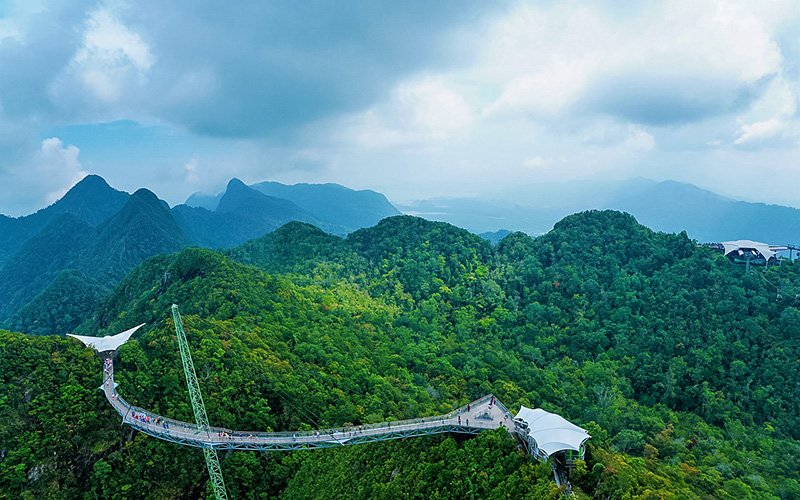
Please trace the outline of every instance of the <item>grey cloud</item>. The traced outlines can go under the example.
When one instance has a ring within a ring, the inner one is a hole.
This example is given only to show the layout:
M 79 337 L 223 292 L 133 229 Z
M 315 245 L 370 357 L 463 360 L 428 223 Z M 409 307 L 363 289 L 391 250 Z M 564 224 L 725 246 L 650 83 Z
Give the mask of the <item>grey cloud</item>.
M 304 2 L 248 0 L 227 5 L 218 2 L 181 0 L 166 2 L 147 0 L 130 5 L 96 2 L 54 2 L 27 27 L 24 42 L 8 38 L 0 42 L 0 104 L 6 115 L 56 122 L 111 120 L 135 116 L 163 120 L 204 135 L 231 137 L 250 137 L 284 133 L 322 118 L 363 108 L 385 95 L 394 84 L 405 75 L 436 65 L 438 69 L 452 61 L 455 53 L 464 49 L 449 38 L 453 28 L 480 21 L 487 11 L 503 5 L 475 1 L 343 2 L 314 1 Z M 92 10 L 109 7 L 116 18 L 146 42 L 156 61 L 146 74 L 146 83 L 125 87 L 125 94 L 113 102 L 97 101 L 77 80 L 63 77 L 65 69 L 81 46 L 83 29 Z M 206 75 L 208 86 L 201 92 L 192 87 L 192 75 Z
M 744 83 L 728 76 L 699 76 L 695 74 L 663 74 L 632 71 L 615 74 L 604 78 L 590 88 L 589 93 L 580 100 L 577 106 L 622 118 L 631 122 L 655 126 L 678 125 L 700 121 L 713 117 L 745 109 L 763 91 L 771 76 L 752 83 Z
M 85 18 L 85 11 L 80 2 L 52 2 L 38 15 L 32 21 L 30 26 L 24 27 L 21 40 L 11 37 L 0 40 L 0 103 L 5 114 L 11 117 L 40 117 L 51 115 L 55 108 L 48 96 L 49 86 L 72 56 L 80 40 L 80 25 Z
M 454 25 L 476 21 L 488 9 L 480 2 L 271 2 L 249 1 L 222 8 L 217 3 L 175 2 L 153 2 L 124 13 L 123 18 L 150 43 L 157 61 L 151 72 L 153 97 L 168 119 L 201 134 L 221 136 L 244 137 L 284 131 L 328 116 L 359 109 L 384 96 L 398 79 L 436 63 L 440 69 L 458 48 L 447 42 Z M 203 74 L 212 78 L 207 92 L 188 99 L 183 96 L 181 75 Z

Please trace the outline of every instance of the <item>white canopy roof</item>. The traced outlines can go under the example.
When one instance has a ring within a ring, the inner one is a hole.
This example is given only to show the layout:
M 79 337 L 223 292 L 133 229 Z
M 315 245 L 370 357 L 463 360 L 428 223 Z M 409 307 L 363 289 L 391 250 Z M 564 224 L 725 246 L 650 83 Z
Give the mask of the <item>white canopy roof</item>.
M 582 444 L 591 437 L 587 431 L 568 421 L 559 415 L 548 412 L 542 409 L 532 409 L 522 406 L 514 419 L 520 419 L 527 423 L 530 435 L 535 439 L 537 446 L 549 456 L 556 452 L 563 450 L 574 450 L 579 451 Z
M 758 252 L 767 260 L 774 256 L 775 252 L 771 248 L 769 244 L 747 240 L 736 240 L 734 241 L 722 242 L 724 249 L 724 254 L 727 255 L 732 252 L 741 249 L 752 249 Z
M 144 325 L 144 323 L 113 336 L 99 337 L 83 336 L 72 334 L 66 334 L 69 336 L 77 339 L 84 343 L 88 347 L 95 349 L 97 352 L 114 351 L 127 341 L 136 331 Z

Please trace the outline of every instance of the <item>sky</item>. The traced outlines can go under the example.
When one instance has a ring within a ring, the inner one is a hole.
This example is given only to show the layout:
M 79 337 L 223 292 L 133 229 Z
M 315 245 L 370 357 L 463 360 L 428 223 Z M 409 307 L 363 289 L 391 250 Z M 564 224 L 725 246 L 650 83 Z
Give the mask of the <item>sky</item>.
M 610 181 L 639 177 L 687 182 L 739 199 L 800 207 L 800 1 L 726 1 L 680 0 L 628 2 L 604 1 L 320 1 L 243 0 L 229 4 L 204 0 L 155 1 L 0 0 L 0 213 L 19 217 L 52 203 L 88 173 L 99 174 L 119 190 L 147 187 L 171 204 L 181 203 L 193 192 L 219 193 L 232 176 L 247 182 L 335 182 L 357 189 L 375 189 L 399 204 L 432 197 L 472 197 L 498 199 L 542 184 Z

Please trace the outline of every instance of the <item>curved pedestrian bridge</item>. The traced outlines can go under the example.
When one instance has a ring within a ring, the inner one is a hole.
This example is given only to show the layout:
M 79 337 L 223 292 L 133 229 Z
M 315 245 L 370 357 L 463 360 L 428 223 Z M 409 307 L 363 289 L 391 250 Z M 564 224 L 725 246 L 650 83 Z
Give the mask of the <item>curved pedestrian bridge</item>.
M 246 431 L 217 427 L 203 428 L 197 424 L 172 419 L 130 404 L 119 395 L 114 378 L 113 355 L 143 324 L 116 335 L 105 338 L 71 335 L 99 353 L 104 361 L 102 389 L 108 401 L 122 418 L 122 422 L 142 432 L 160 439 L 206 449 L 275 451 L 325 448 L 443 433 L 477 434 L 481 431 L 503 427 L 519 439 L 538 460 L 546 460 L 552 453 L 573 449 L 583 455 L 583 443 L 590 437 L 586 431 L 568 422 L 561 417 L 539 409 L 533 410 L 523 407 L 516 417 L 491 394 L 485 396 L 443 415 L 380 423 L 303 431 L 280 432 Z
M 104 375 L 102 389 L 109 403 L 122 417 L 122 422 L 142 432 L 160 439 L 202 448 L 272 451 L 326 448 L 449 432 L 467 434 L 476 434 L 481 431 L 501 427 L 513 431 L 513 417 L 503 404 L 491 395 L 487 395 L 449 413 L 437 416 L 364 425 L 322 429 L 311 431 L 277 432 L 244 431 L 212 426 L 206 431 L 202 431 L 194 424 L 165 417 L 128 403 L 117 393 L 114 378 L 114 363 L 110 352 L 104 352 Z
M 570 493 L 569 473 L 576 457 L 583 459 L 584 442 L 591 437 L 585 430 L 556 415 L 540 409 L 530 409 L 523 406 L 515 418 L 491 393 L 445 415 L 356 426 L 321 429 L 310 431 L 276 432 L 242 431 L 210 426 L 194 371 L 177 305 L 172 308 L 182 360 L 197 423 L 193 424 L 165 417 L 130 404 L 117 393 L 114 378 L 114 354 L 144 323 L 113 336 L 95 337 L 69 334 L 97 352 L 103 359 L 103 382 L 100 388 L 113 408 L 122 416 L 122 423 L 156 438 L 202 449 L 217 499 L 226 499 L 227 495 L 216 450 L 241 450 L 278 451 L 327 448 L 442 433 L 476 434 L 480 431 L 502 427 L 521 441 L 529 453 L 537 459 L 550 461 L 556 483 Z

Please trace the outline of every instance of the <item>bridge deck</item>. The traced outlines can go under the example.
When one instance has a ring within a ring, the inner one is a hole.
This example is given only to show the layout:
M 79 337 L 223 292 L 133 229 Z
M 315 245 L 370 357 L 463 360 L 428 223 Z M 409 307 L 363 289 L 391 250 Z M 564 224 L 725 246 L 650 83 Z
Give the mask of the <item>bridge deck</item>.
M 102 389 L 110 404 L 123 417 L 123 423 L 154 437 L 190 446 L 220 449 L 231 449 L 271 451 L 324 448 L 448 432 L 470 434 L 475 434 L 484 430 L 502 427 L 513 433 L 513 415 L 490 394 L 445 415 L 357 426 L 322 429 L 313 431 L 273 432 L 242 431 L 216 427 L 201 432 L 197 425 L 164 417 L 127 403 L 115 390 L 113 359 L 106 357 L 104 361 L 104 378 Z

